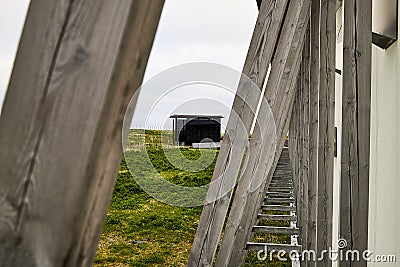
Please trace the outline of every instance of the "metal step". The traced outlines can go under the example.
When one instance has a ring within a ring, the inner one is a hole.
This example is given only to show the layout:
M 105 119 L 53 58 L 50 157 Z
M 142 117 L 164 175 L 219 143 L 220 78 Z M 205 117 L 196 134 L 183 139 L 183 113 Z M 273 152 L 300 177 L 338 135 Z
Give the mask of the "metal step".
M 302 249 L 301 245 L 298 245 L 297 240 L 299 233 L 297 226 L 298 219 L 296 214 L 297 208 L 295 205 L 296 201 L 296 192 L 294 182 L 289 164 L 284 163 L 289 162 L 289 158 L 283 159 L 281 155 L 280 161 L 277 166 L 272 179 L 269 184 L 266 191 L 264 202 L 261 206 L 261 213 L 256 215 L 259 223 L 251 229 L 253 233 L 259 233 L 257 236 L 257 242 L 248 242 L 246 246 L 246 250 L 253 251 L 280 251 L 291 252 L 295 251 L 300 253 Z M 290 236 L 292 244 L 263 243 L 268 240 L 262 240 L 264 235 L 260 235 L 260 233 L 265 233 L 265 238 L 276 237 L 276 235 L 286 235 Z M 281 221 L 287 223 L 288 227 L 268 226 L 261 225 L 274 221 Z M 271 214 L 262 214 L 266 212 Z M 292 265 L 296 267 L 300 265 Z M 279 215 L 272 213 L 278 213 Z
M 293 235 L 299 234 L 299 230 L 298 228 L 286 227 L 265 226 L 254 226 L 253 228 L 253 232 L 260 233 L 280 234 L 284 234 Z
M 268 192 L 269 190 L 269 192 L 278 193 L 293 193 L 293 190 L 291 189 L 287 189 L 273 188 L 269 188 Z
M 282 182 L 289 183 L 293 183 L 293 180 L 291 179 L 286 179 L 276 178 L 272 178 L 271 182 Z
M 296 211 L 296 207 L 292 206 L 275 205 L 262 205 L 262 210 L 267 211 Z
M 277 178 L 273 178 L 272 177 L 271 182 L 284 182 L 293 183 L 293 179 L 283 179 L 279 177 L 275 177 Z
M 258 217 L 259 220 L 263 220 L 280 221 L 297 221 L 297 216 L 285 215 L 275 215 L 263 214 L 259 214 Z
M 273 250 L 278 251 L 282 251 L 289 252 L 296 251 L 300 252 L 302 249 L 303 248 L 299 245 L 282 244 L 266 243 L 256 243 L 248 242 L 246 246 L 246 250 L 253 251 L 259 251 L 267 249 L 267 251 L 271 251 Z
M 273 186 L 269 186 L 270 191 L 272 189 L 288 190 L 292 190 L 295 188 L 288 186 L 284 185 L 286 186 L 271 185 Z
M 269 203 L 282 204 L 286 204 L 295 203 L 295 199 L 293 198 L 272 198 L 268 197 L 264 199 L 265 203 Z
M 293 182 L 294 181 L 282 180 L 273 180 L 269 183 L 272 184 L 291 184 L 292 186 Z
M 266 195 L 270 197 L 294 197 L 294 194 L 293 193 L 289 193 L 275 192 L 267 192 Z
M 287 183 L 283 183 L 277 182 L 279 183 L 272 183 L 268 186 L 271 187 L 289 187 L 293 188 L 294 187 L 293 184 Z
M 291 187 L 289 188 L 294 188 L 293 184 L 283 183 L 271 183 L 269 186 L 269 188 L 273 187 L 286 188 Z

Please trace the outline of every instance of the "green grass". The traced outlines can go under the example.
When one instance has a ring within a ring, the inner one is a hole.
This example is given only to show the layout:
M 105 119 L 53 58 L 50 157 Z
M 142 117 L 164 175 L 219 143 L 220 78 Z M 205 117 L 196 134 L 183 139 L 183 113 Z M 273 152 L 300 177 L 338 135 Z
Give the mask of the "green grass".
M 150 197 L 138 186 L 128 170 L 125 161 L 123 161 L 114 192 L 96 258 L 95 266 L 184 266 L 187 260 L 198 222 L 201 211 L 201 208 L 188 208 L 176 207 L 164 204 Z
M 146 131 L 146 136 L 139 136 L 143 133 L 132 132 L 128 139 L 132 144 L 121 164 L 121 168 L 118 176 L 95 261 L 95 266 L 186 266 L 190 251 L 201 213 L 201 207 L 187 208 L 167 205 L 151 197 L 139 187 L 137 181 L 144 183 L 158 181 L 151 178 L 154 174 L 154 170 L 161 174 L 163 178 L 174 184 L 189 187 L 195 187 L 204 185 L 210 182 L 218 152 L 217 150 L 201 150 L 186 148 L 175 148 L 171 147 L 168 151 L 170 160 L 180 163 L 182 168 L 191 167 L 183 160 L 182 155 L 188 160 L 195 161 L 200 166 L 210 165 L 196 172 L 182 170 L 170 163 L 161 147 L 161 131 Z M 277 261 L 271 262 L 261 262 L 257 260 L 256 254 L 251 253 L 247 259 L 245 266 L 267 266 L 291 266 Z M 288 237 L 271 236 L 263 237 L 258 236 L 254 238 L 278 242 L 285 241 Z M 146 140 L 147 151 L 141 150 L 139 145 L 135 144 L 134 138 Z M 167 201 L 175 197 L 173 193 L 166 194 L 161 196 Z M 133 170 L 133 176 L 127 166 L 127 161 Z M 150 159 L 147 163 L 146 157 Z

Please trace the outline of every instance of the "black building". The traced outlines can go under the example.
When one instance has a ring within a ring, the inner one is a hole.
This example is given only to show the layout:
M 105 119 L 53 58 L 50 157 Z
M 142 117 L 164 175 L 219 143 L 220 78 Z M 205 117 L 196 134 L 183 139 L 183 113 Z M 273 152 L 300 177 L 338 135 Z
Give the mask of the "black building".
M 185 145 L 189 146 L 194 143 L 209 142 L 220 142 L 221 136 L 221 120 L 223 116 L 194 115 L 193 115 L 174 115 L 169 118 L 173 118 L 173 136 L 175 144 L 180 145 Z

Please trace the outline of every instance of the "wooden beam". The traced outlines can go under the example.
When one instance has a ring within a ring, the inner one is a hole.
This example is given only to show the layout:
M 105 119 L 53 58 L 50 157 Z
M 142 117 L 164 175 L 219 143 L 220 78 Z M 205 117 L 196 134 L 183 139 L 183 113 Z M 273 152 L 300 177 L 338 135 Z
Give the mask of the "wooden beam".
M 291 162 L 293 177 L 294 190 L 294 194 L 296 198 L 296 210 L 299 218 L 299 214 L 297 209 L 299 201 L 298 197 L 299 197 L 299 158 L 300 157 L 299 150 L 299 137 L 300 133 L 299 128 L 299 122 L 300 118 L 299 113 L 299 90 L 296 90 L 291 119 L 289 127 L 289 142 L 290 140 L 289 148 L 289 152 L 291 156 Z
M 293 108 L 293 115 L 295 115 L 292 127 L 294 131 L 293 132 L 295 140 L 294 152 L 295 156 L 295 160 L 293 163 L 295 167 L 295 171 L 293 179 L 295 185 L 296 207 L 296 213 L 299 219 L 297 223 L 297 226 L 301 227 L 302 217 L 302 206 L 303 202 L 302 199 L 303 195 L 302 180 L 302 173 L 301 169 L 302 159 L 302 141 L 301 143 L 302 135 L 302 126 L 301 128 L 302 123 L 301 119 L 302 115 L 301 103 L 302 105 L 301 96 L 302 93 L 301 88 L 301 81 L 300 77 L 298 77 L 296 94 L 295 99 L 295 104 L 296 104 Z M 301 236 L 299 236 L 299 240 L 301 243 Z M 301 68 L 300 71 L 301 74 Z
M 219 253 L 217 259 L 216 266 L 230 266 L 242 264 L 246 255 L 245 245 L 251 236 L 251 229 L 257 220 L 258 210 L 266 193 L 266 186 L 270 181 L 283 148 L 289 126 L 291 110 L 293 104 L 295 88 L 295 83 L 298 72 L 306 27 L 306 23 L 309 17 L 309 0 L 301 0 L 299 1 L 291 1 L 289 5 L 287 14 L 275 55 L 270 76 L 266 86 L 266 98 L 275 118 L 277 141 L 275 156 L 270 154 L 269 146 L 269 142 L 261 143 L 259 138 L 269 130 L 262 127 L 256 127 L 250 143 L 249 162 L 242 177 L 239 181 L 228 219 Z M 272 169 L 267 170 L 266 166 L 272 155 L 274 162 Z M 265 113 L 261 112 L 265 108 L 262 103 L 259 115 L 262 119 Z M 254 187 L 254 184 L 258 184 L 260 178 L 264 178 L 260 186 Z
M 336 27 L 336 0 L 321 1 L 320 12 L 320 55 L 319 114 L 318 175 L 317 215 L 317 254 L 332 247 L 332 224 L 333 206 L 334 144 L 334 106 L 335 84 Z M 332 263 L 327 256 L 321 263 L 325 266 L 331 266 Z
M 308 184 L 309 182 L 309 134 L 309 106 L 310 68 L 310 25 L 309 20 L 307 24 L 308 26 L 305 35 L 304 47 L 302 56 L 301 85 L 302 95 L 301 102 L 302 116 L 300 121 L 302 129 L 302 143 L 301 152 L 302 162 L 301 169 L 303 194 L 301 203 L 302 209 L 301 225 L 302 243 L 303 247 L 307 247 L 308 239 L 309 206 Z
M 309 208 L 308 235 L 308 241 L 306 248 L 310 250 L 316 251 L 317 235 L 317 197 L 318 183 L 317 185 L 318 177 L 318 145 L 319 103 L 319 73 L 320 69 L 319 54 L 319 36 L 320 14 L 320 0 L 312 0 L 311 8 L 310 29 L 310 67 L 309 108 L 309 163 L 308 182 L 309 180 L 308 189 Z M 310 263 L 309 265 L 315 266 L 315 263 Z
M 248 94 L 248 84 L 241 80 L 234 102 L 231 115 L 228 123 L 226 133 L 224 138 L 208 193 L 208 199 L 216 200 L 204 206 L 190 256 L 188 266 L 206 266 L 211 265 L 225 221 L 231 198 L 233 189 L 236 183 L 243 157 L 247 142 L 247 137 L 250 131 L 261 94 L 261 89 L 258 94 L 252 93 Z M 244 67 L 243 74 L 247 76 L 260 88 L 262 89 L 277 41 L 286 9 L 288 0 L 265 0 L 262 3 L 250 46 Z M 241 132 L 241 128 L 236 126 L 243 123 L 246 132 Z M 245 99 L 241 98 L 246 95 Z
M 340 238 L 346 239 L 349 245 L 346 249 L 362 251 L 367 250 L 368 238 L 368 217 L 369 195 L 369 170 L 370 148 L 370 120 L 371 98 L 371 65 L 372 39 L 371 35 L 372 29 L 372 0 L 345 0 L 344 4 L 343 47 L 343 72 L 342 77 L 343 81 L 342 110 L 342 147 L 341 170 L 341 189 Z M 367 262 L 363 260 L 359 262 L 341 262 L 339 266 L 367 266 Z
M 0 120 L 0 208 L 1 217 L 0 224 L 0 261 L 6 266 L 91 266 L 93 262 L 122 155 L 122 122 L 131 96 L 140 87 L 154 38 L 164 1 L 135 0 L 113 1 L 98 0 L 78 1 L 60 1 L 36 0 L 31 3 Z

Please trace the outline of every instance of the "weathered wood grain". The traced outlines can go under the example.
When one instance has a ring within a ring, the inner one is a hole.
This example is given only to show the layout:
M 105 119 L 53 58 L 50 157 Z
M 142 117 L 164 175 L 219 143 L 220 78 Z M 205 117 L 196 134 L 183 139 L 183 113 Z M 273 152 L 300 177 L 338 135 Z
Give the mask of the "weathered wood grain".
M 296 165 L 297 179 L 297 195 L 296 193 L 297 201 L 296 205 L 297 209 L 297 214 L 299 218 L 297 224 L 299 228 L 303 228 L 302 224 L 304 220 L 304 191 L 303 160 L 304 162 L 303 153 L 303 146 L 304 132 L 303 121 L 304 117 L 303 102 L 303 96 L 304 92 L 303 91 L 302 84 L 303 64 L 300 64 L 300 70 L 298 79 L 297 84 L 297 105 L 296 109 L 298 113 L 298 120 L 296 123 L 296 127 L 298 128 L 297 149 L 297 153 L 298 155 Z M 302 231 L 299 237 L 299 241 L 302 245 L 304 236 Z
M 0 261 L 7 266 L 91 266 L 93 261 L 122 154 L 122 121 L 131 96 L 140 87 L 163 5 L 163 1 L 126 0 L 118 1 L 50 1 L 39 0 L 31 2 L 13 73 L 0 120 L 0 143 L 2 148 L 0 154 L 0 238 L 2 245 L 0 249 Z
M 312 0 L 311 8 L 310 29 L 310 73 L 309 102 L 309 167 L 308 178 L 309 182 L 308 187 L 309 210 L 308 237 L 307 249 L 316 251 L 317 235 L 317 193 L 318 187 L 317 183 L 318 179 L 318 127 L 319 119 L 318 121 L 319 103 L 319 72 L 320 68 L 319 55 L 319 35 L 320 13 L 320 0 Z M 315 266 L 316 263 L 309 263 L 309 266 Z
M 293 178 L 294 187 L 294 191 L 296 199 L 296 210 L 299 218 L 299 210 L 297 210 L 298 205 L 299 201 L 298 197 L 299 195 L 299 163 L 298 165 L 299 159 L 299 137 L 300 133 L 299 128 L 299 120 L 300 122 L 299 113 L 299 91 L 297 86 L 294 100 L 292 112 L 291 119 L 289 127 L 289 142 L 290 140 L 289 149 L 289 153 L 291 156 L 291 166 Z
M 257 220 L 258 210 L 264 197 L 266 190 L 266 186 L 269 182 L 271 178 L 285 142 L 287 131 L 288 131 L 291 111 L 293 104 L 295 88 L 295 83 L 299 68 L 301 51 L 303 46 L 304 35 L 309 15 L 309 1 L 294 1 L 289 4 L 288 11 L 274 58 L 271 73 L 266 88 L 266 97 L 274 115 L 276 121 L 277 147 L 274 157 L 273 169 L 267 170 L 266 166 L 271 157 L 270 152 L 260 141 L 260 137 L 265 129 L 260 129 L 260 127 L 256 127 L 250 144 L 250 157 L 249 162 L 239 183 L 234 198 L 218 256 L 216 266 L 225 266 L 242 265 L 246 254 L 245 248 L 246 242 L 251 238 L 251 230 Z M 263 179 L 261 186 L 254 187 L 254 184 L 258 184 L 260 178 Z M 262 119 L 263 112 L 259 112 Z
M 334 106 L 335 84 L 335 76 L 336 34 L 336 0 L 326 0 L 321 1 L 320 12 L 320 45 L 319 108 L 319 129 L 318 164 L 318 184 L 317 207 L 317 252 L 319 253 L 332 247 L 332 226 L 333 204 L 333 187 L 334 143 Z M 327 256 L 321 264 L 331 267 L 332 263 Z
M 291 120 L 290 120 L 288 137 L 289 139 L 289 144 L 288 146 L 291 165 L 291 167 L 293 178 L 294 187 L 298 186 L 297 185 L 295 180 L 296 174 L 296 166 L 297 146 L 297 130 L 296 123 L 298 120 L 296 116 L 297 116 L 298 112 L 296 112 L 297 100 L 296 96 L 293 103 L 293 108 L 291 116 Z
M 308 196 L 309 172 L 309 116 L 310 118 L 309 109 L 309 103 L 310 95 L 309 97 L 310 77 L 310 24 L 308 20 L 308 27 L 305 36 L 304 46 L 302 58 L 302 76 L 301 80 L 302 84 L 301 86 L 302 94 L 302 116 L 301 120 L 302 134 L 302 150 L 301 155 L 302 159 L 302 163 L 301 170 L 302 168 L 303 196 L 302 210 L 303 215 L 301 219 L 302 244 L 305 248 L 308 243 L 308 233 L 309 211 L 309 194 Z
M 347 0 L 343 2 L 344 7 L 343 42 L 343 70 L 342 77 L 343 81 L 342 110 L 342 142 L 341 175 L 340 238 L 346 239 L 349 245 L 346 249 L 366 251 L 368 243 L 368 216 L 369 194 L 369 170 L 370 148 L 370 120 L 371 98 L 371 88 L 372 14 L 372 0 Z M 367 266 L 367 262 L 362 260 L 358 262 L 341 262 L 339 266 Z
M 247 141 L 247 136 L 250 131 L 261 94 L 261 89 L 258 95 L 253 92 L 249 93 L 248 86 L 241 80 L 234 102 L 231 115 L 229 119 L 225 136 L 216 165 L 211 184 L 209 188 L 207 200 L 213 201 L 204 206 L 190 256 L 188 266 L 207 266 L 211 265 L 225 220 L 229 206 L 233 189 L 236 183 L 239 171 Z M 278 38 L 287 4 L 287 0 L 282 1 L 276 0 L 267 0 L 262 2 L 260 10 L 253 36 L 243 70 L 243 74 L 247 75 L 260 89 L 263 86 Z M 237 127 L 240 123 L 244 127 Z

